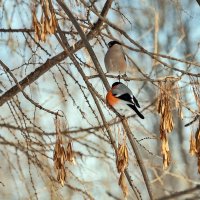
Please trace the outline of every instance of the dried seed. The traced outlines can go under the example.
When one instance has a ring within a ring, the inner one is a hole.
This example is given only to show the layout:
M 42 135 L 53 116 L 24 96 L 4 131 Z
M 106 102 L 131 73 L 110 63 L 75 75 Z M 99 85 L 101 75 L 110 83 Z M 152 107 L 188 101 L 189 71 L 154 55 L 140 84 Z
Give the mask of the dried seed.
M 196 140 L 191 133 L 190 140 L 190 148 L 189 152 L 192 156 L 196 155 L 197 151 L 196 148 Z
M 118 184 L 119 184 L 119 185 L 122 189 L 123 193 L 125 197 L 125 199 L 128 195 L 128 188 L 125 180 L 125 176 L 124 173 L 121 173 Z
M 127 168 L 128 162 L 128 152 L 127 148 L 125 144 L 121 144 L 123 145 L 119 145 L 117 153 L 117 156 L 116 163 L 119 174 L 121 172 L 125 172 L 123 171 Z

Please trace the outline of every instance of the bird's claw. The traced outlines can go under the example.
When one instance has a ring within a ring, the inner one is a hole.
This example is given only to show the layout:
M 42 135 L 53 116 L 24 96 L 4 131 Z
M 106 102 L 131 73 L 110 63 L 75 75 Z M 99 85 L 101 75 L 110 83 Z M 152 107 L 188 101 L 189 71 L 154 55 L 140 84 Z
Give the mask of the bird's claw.
M 120 77 L 121 79 L 120 75 L 117 76 L 120 83 Z
M 127 78 L 128 77 L 126 73 L 121 76 L 123 78 Z

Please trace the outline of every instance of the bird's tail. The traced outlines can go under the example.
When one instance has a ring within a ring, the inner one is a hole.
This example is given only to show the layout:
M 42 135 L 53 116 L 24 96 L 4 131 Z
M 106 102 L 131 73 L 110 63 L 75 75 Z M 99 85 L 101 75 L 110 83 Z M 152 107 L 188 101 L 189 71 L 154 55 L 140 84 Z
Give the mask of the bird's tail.
M 132 108 L 141 119 L 144 119 L 144 117 L 139 111 L 136 106 L 132 104 L 128 104 L 129 107 Z

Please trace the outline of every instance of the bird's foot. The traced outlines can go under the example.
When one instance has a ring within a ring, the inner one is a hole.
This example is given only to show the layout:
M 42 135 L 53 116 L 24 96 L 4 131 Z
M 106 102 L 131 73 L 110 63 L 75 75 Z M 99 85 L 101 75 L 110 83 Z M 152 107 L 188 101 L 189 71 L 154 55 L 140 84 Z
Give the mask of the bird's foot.
M 119 81 L 120 83 L 121 76 L 120 75 L 117 76 Z
M 126 73 L 125 73 L 120 77 L 125 78 L 127 78 L 128 77 Z

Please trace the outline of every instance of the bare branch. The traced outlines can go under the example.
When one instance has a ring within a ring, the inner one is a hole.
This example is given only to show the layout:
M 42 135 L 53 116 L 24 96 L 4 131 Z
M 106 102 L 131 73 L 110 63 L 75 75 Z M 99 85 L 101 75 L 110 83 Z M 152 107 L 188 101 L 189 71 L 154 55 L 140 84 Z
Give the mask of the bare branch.
M 200 0 L 196 0 L 199 5 L 200 7 Z
M 175 193 L 168 196 L 165 196 L 158 199 L 156 200 L 165 200 L 174 199 L 184 195 L 191 194 L 193 194 L 193 192 L 198 191 L 200 189 L 200 185 L 198 185 L 192 188 L 188 189 L 178 192 Z

